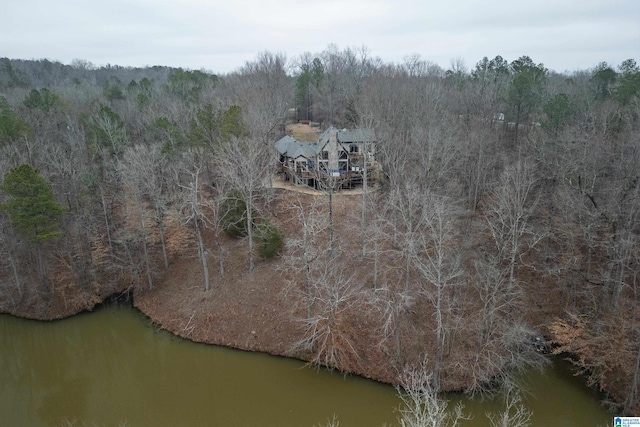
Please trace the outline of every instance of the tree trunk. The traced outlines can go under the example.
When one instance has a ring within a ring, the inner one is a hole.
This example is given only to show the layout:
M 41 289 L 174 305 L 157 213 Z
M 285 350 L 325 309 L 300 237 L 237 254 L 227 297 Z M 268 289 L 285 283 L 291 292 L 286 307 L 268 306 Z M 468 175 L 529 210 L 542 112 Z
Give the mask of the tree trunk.
M 194 227 L 195 229 L 196 235 L 198 242 L 198 251 L 202 264 L 205 283 L 205 290 L 208 291 L 212 288 L 211 287 L 209 276 L 207 260 L 207 252 L 204 244 L 200 227 L 198 220 L 196 218 Z
M 329 179 L 329 249 L 328 247 L 329 253 L 329 259 L 331 260 L 333 259 L 334 239 L 333 213 L 333 179 L 331 176 Z
M 378 279 L 379 257 L 379 245 L 378 238 L 377 235 L 374 239 L 374 260 L 373 281 L 373 290 L 377 289 L 378 285 Z
M 437 285 L 436 300 L 436 315 L 437 319 L 436 336 L 437 343 L 436 346 L 436 356 L 434 374 L 434 380 L 436 389 L 440 389 L 440 380 L 442 367 L 444 343 L 443 334 L 443 328 L 444 330 L 442 311 L 443 311 L 442 304 L 442 292 L 441 285 Z
M 169 266 L 166 244 L 164 228 L 164 214 L 162 210 L 156 200 L 155 204 L 156 218 L 160 234 L 161 242 L 162 253 L 163 255 L 164 269 L 167 270 Z
M 44 292 L 45 297 L 50 297 L 50 291 L 48 282 L 47 277 L 47 271 L 46 258 L 44 253 L 44 249 L 42 243 L 37 243 L 36 248 L 38 257 L 38 261 L 40 281 L 42 287 Z
M 303 256 L 304 282 L 306 298 L 306 303 L 307 319 L 311 319 L 311 307 L 312 303 L 311 286 L 311 276 L 310 265 L 311 261 L 309 259 L 307 250 L 309 242 L 308 241 L 308 231 L 305 223 L 303 226 Z
M 640 345 L 637 352 L 636 361 L 632 382 L 631 389 L 626 403 L 628 408 L 632 408 L 636 407 L 640 398 L 639 390 L 640 384 Z M 636 336 L 639 334 L 635 334 Z
M 367 160 L 367 147 L 365 147 L 364 160 L 363 183 L 362 206 L 362 216 L 361 220 L 362 238 L 362 256 L 364 257 L 366 254 L 366 248 L 367 238 L 366 234 L 367 224 L 367 193 L 368 189 Z
M 407 251 L 406 255 L 405 266 L 405 283 L 404 288 L 405 296 L 409 295 L 410 280 L 411 258 L 412 251 Z
M 143 244 L 143 253 L 144 257 L 146 274 L 148 282 L 148 288 L 149 290 L 153 289 L 153 284 L 150 265 L 148 249 L 147 238 L 147 232 L 145 223 L 144 218 L 144 209 L 142 203 L 139 198 L 137 202 L 138 206 L 138 211 L 140 218 L 140 222 L 142 234 Z
M 105 197 L 103 188 L 100 185 L 100 191 L 101 203 L 103 210 L 103 215 L 105 222 L 106 231 L 108 240 L 110 254 L 114 255 L 113 254 L 113 246 L 112 242 L 110 226 L 109 219 Z
M 216 239 L 218 252 L 219 270 L 219 274 L 221 278 L 223 278 L 225 273 L 224 266 L 224 250 L 218 239 Z
M 248 191 L 248 196 L 246 201 L 247 217 L 247 234 L 249 242 L 248 259 L 249 267 L 249 271 L 253 271 L 255 269 L 253 251 L 253 218 L 252 211 L 253 207 L 252 202 L 253 192 L 250 188 Z
M 9 259 L 11 266 L 14 279 L 18 293 L 20 299 L 21 299 L 23 294 L 22 283 L 19 276 L 15 259 L 9 253 Z

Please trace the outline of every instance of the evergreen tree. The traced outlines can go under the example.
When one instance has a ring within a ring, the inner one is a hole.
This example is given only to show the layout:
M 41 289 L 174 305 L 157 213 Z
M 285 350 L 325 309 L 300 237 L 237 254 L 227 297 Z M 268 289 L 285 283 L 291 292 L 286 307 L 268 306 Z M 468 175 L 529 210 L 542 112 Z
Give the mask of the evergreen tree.
M 195 111 L 195 116 L 190 122 L 190 127 L 191 129 L 188 137 L 190 145 L 194 147 L 205 147 L 210 148 L 214 147 L 219 140 L 220 136 L 220 124 L 222 120 L 220 112 L 214 109 L 213 104 L 208 104 Z
M 518 141 L 518 130 L 519 126 L 540 103 L 543 98 L 543 94 L 548 71 L 543 64 L 536 64 L 527 56 L 523 56 L 509 64 L 513 74 L 513 78 L 507 94 L 507 101 L 510 104 L 515 115 L 515 140 Z
M 51 185 L 45 181 L 37 169 L 27 164 L 23 164 L 10 170 L 5 176 L 4 182 L 0 187 L 9 197 L 8 201 L 0 205 L 1 209 L 8 212 L 13 226 L 21 235 L 31 242 L 39 243 L 60 236 L 59 219 L 65 211 L 65 207 L 53 200 L 53 191 Z
M 65 207 L 54 200 L 52 187 L 40 174 L 39 170 L 27 164 L 23 164 L 7 172 L 0 188 L 10 199 L 4 203 L 0 204 L 0 209 L 7 212 L 16 231 L 30 242 L 35 244 L 37 249 L 40 276 L 42 284 L 47 291 L 46 264 L 43 247 L 43 243 L 61 235 L 60 220 L 65 211 Z
M 12 110 L 5 108 L 0 111 L 0 146 L 11 143 L 28 134 L 30 129 L 26 122 L 16 116 L 16 115 Z
M 32 89 L 23 101 L 23 105 L 30 109 L 38 109 L 46 113 L 52 110 L 60 101 L 60 99 L 58 95 L 43 87 L 39 92 L 37 89 Z
M 619 67 L 621 72 L 617 87 L 614 93 L 614 97 L 621 103 L 625 105 L 629 104 L 633 98 L 640 94 L 640 68 L 634 59 L 626 59 Z
M 575 112 L 575 108 L 570 98 L 564 93 L 559 93 L 550 100 L 543 106 L 543 110 L 547 117 L 547 120 L 542 121 L 542 127 L 546 130 L 556 135 L 568 122 L 571 117 Z
M 282 247 L 283 243 L 282 235 L 279 229 L 268 220 L 266 220 L 257 228 L 255 238 L 258 248 L 260 256 L 265 259 L 269 259 L 275 257 Z
M 236 105 L 233 105 L 223 113 L 220 131 L 224 141 L 227 141 L 234 137 L 239 138 L 244 137 L 249 135 L 249 131 L 244 123 L 242 119 L 242 108 Z

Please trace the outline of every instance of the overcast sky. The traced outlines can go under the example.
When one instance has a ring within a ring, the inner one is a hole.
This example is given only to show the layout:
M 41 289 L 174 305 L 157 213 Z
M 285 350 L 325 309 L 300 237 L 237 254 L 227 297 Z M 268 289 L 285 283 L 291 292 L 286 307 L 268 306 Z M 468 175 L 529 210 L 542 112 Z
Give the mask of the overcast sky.
M 147 66 L 164 65 L 224 73 L 236 70 L 263 50 L 285 54 L 291 59 L 304 52 L 319 53 L 332 43 L 341 48 L 366 46 L 370 54 L 387 62 L 401 63 L 406 56 L 416 54 L 447 69 L 453 59 L 462 58 L 469 69 L 484 56 L 491 58 L 500 55 L 510 62 L 525 54 L 552 70 L 560 72 L 592 68 L 603 60 L 617 67 L 624 59 L 633 58 L 640 63 L 640 0 L 461 0 L 455 1 L 383 0 L 42 0 L 2 0 L 0 18 L 0 58 L 57 60 L 66 64 L 77 58 L 87 60 L 97 65 Z

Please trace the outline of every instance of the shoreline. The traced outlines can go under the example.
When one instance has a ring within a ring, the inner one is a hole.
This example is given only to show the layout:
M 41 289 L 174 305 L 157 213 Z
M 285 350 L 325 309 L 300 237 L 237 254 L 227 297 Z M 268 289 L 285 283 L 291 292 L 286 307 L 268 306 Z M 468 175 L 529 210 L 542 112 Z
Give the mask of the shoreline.
M 25 320 L 43 322 L 54 322 L 80 315 L 89 315 L 95 310 L 111 304 L 125 305 L 142 314 L 154 327 L 167 332 L 175 337 L 195 343 L 226 348 L 251 353 L 258 353 L 273 357 L 285 358 L 302 362 L 308 367 L 336 372 L 342 375 L 353 376 L 387 385 L 398 386 L 398 382 L 390 379 L 372 376 L 363 371 L 339 371 L 327 366 L 313 364 L 303 358 L 295 356 L 284 350 L 280 351 L 259 346 L 255 347 L 244 345 L 240 345 L 229 336 L 227 340 L 215 341 L 196 339 L 190 333 L 184 333 L 186 329 L 181 330 L 171 327 L 172 321 L 168 322 L 160 316 L 155 316 L 150 312 L 146 311 L 143 304 L 137 304 L 135 299 L 139 299 L 140 295 L 136 297 L 136 293 L 132 288 L 121 292 L 115 292 L 90 308 L 86 308 L 73 312 L 69 312 L 51 317 L 35 316 L 15 311 L 1 310 L 0 314 L 4 314 Z M 466 393 L 463 389 L 441 389 L 441 393 L 450 394 Z M 609 395 L 607 390 L 602 390 L 597 386 L 587 386 L 595 391 Z M 558 355 L 549 355 L 553 358 L 566 361 L 571 364 L 569 358 Z M 154 291 L 144 291 L 145 295 Z M 584 375 L 579 375 L 581 379 L 585 380 Z M 122 296 L 126 294 L 127 296 L 123 301 Z
M 198 259 L 185 254 L 174 259 L 151 290 L 144 287 L 124 287 L 99 295 L 99 286 L 80 290 L 69 287 L 57 286 L 48 300 L 41 298 L 27 298 L 16 308 L 2 311 L 13 316 L 32 320 L 53 321 L 92 311 L 98 306 L 125 295 L 132 307 L 139 311 L 157 327 L 175 336 L 189 341 L 298 360 L 312 365 L 314 354 L 297 346 L 303 335 L 303 323 L 305 308 L 300 306 L 300 297 L 290 285 L 297 280 L 296 272 L 282 267 L 282 259 L 259 260 L 254 271 L 247 270 L 245 241 L 225 238 L 224 276 L 217 268 L 217 254 L 212 253 L 209 268 L 212 290 L 204 291 L 202 265 Z M 317 366 L 386 384 L 397 385 L 400 373 L 406 364 L 425 356 L 416 354 L 416 348 L 433 355 L 428 338 L 431 334 L 430 305 L 425 301 L 418 301 L 411 312 L 405 313 L 398 337 L 381 339 L 368 309 L 348 314 L 341 326 L 347 329 L 354 351 L 332 367 L 320 362 Z M 283 228 L 287 226 L 287 197 L 306 203 L 317 197 L 281 181 L 276 190 L 287 196 L 274 199 L 275 220 Z M 469 379 L 463 369 L 453 373 L 443 369 L 441 392 L 460 392 L 469 388 Z M 348 219 L 346 224 L 339 224 L 348 230 L 350 221 L 349 210 L 362 193 L 343 192 L 334 202 L 335 214 Z M 463 363 L 478 354 L 472 347 L 465 347 L 459 361 Z M 408 350 L 400 354 L 394 353 L 395 339 L 402 340 L 402 347 Z M 205 237 L 211 247 L 218 236 L 209 231 Z M 67 301 L 64 295 L 76 295 Z

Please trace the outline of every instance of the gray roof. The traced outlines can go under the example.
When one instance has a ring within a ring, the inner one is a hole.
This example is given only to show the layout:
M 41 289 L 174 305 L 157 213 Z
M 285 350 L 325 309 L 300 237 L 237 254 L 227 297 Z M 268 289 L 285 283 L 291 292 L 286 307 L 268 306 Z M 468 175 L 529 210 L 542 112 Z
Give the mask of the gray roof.
M 301 142 L 288 135 L 287 135 L 276 142 L 276 147 L 280 154 L 286 154 L 288 157 L 295 158 L 302 156 L 308 159 L 313 159 L 317 154 L 319 150 L 319 146 L 318 143 L 305 142 Z
M 325 130 L 320 136 L 318 140 L 319 145 L 323 147 L 329 140 L 330 133 L 337 130 L 335 127 L 331 126 Z
M 322 147 L 328 142 L 330 133 L 337 131 L 337 138 L 339 143 L 368 142 L 375 142 L 375 135 L 373 129 L 343 129 L 339 130 L 332 126 L 323 132 L 319 138 L 319 143 Z
M 373 129 L 352 129 L 350 130 L 344 129 L 338 132 L 338 141 L 342 143 L 357 142 L 375 142 L 375 137 Z
M 289 135 L 285 136 L 276 142 L 276 147 L 280 154 L 285 154 L 291 158 L 295 158 L 302 156 L 308 159 L 312 159 L 319 153 L 329 140 L 330 133 L 337 131 L 338 142 L 342 143 L 365 142 L 375 142 L 375 135 L 373 129 L 353 129 L 349 130 L 345 129 L 339 130 L 331 126 L 321 134 L 317 143 L 309 142 L 302 142 L 298 141 Z

